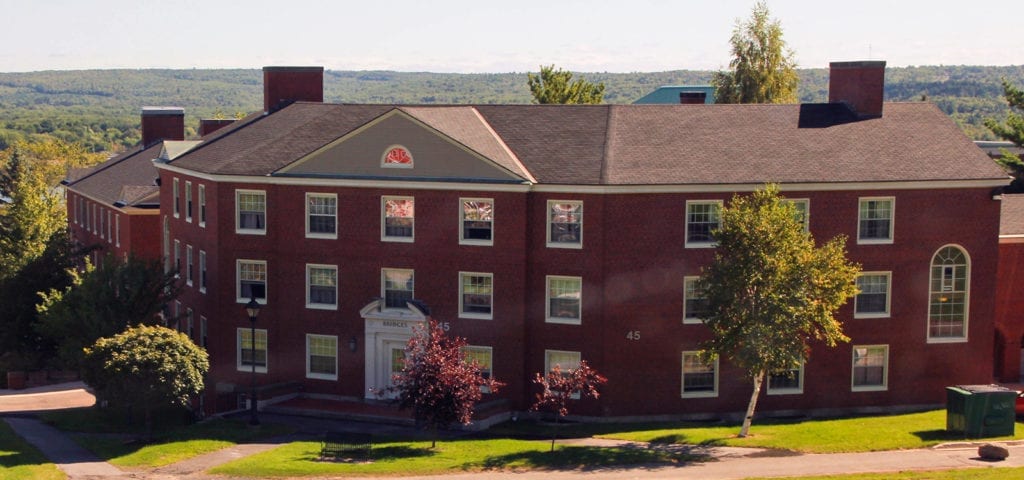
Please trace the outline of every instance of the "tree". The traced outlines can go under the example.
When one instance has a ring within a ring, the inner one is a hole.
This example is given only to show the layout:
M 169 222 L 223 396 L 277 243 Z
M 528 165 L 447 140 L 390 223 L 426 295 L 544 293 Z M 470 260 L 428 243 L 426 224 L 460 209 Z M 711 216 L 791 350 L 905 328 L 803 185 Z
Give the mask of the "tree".
M 416 328 L 406 347 L 403 369 L 393 376 L 393 386 L 384 389 L 383 393 L 396 393 L 400 410 L 412 408 L 418 427 L 435 430 L 446 429 L 453 423 L 470 424 L 475 405 L 482 397 L 482 389 L 486 389 L 495 394 L 504 384 L 484 375 L 477 361 L 467 361 L 463 348 L 467 343 L 462 337 L 448 337 L 436 320 L 430 320 L 428 324 Z M 436 446 L 435 434 L 431 449 Z
M 158 316 L 169 302 L 176 298 L 181 289 L 172 273 L 165 273 L 159 261 L 141 259 L 132 255 L 122 263 L 112 256 L 106 256 L 98 268 L 87 264 L 83 272 L 71 270 L 73 280 L 71 286 L 62 290 L 54 290 L 39 293 L 43 301 L 37 306 L 40 316 L 37 329 L 41 334 L 57 343 L 60 357 L 69 368 L 78 365 L 82 355 L 82 350 L 100 338 L 113 336 L 128 328 L 142 324 L 156 324 L 159 320 Z
M 141 407 L 144 413 L 147 439 L 152 435 L 152 411 L 156 408 L 166 406 L 188 407 L 190 397 L 199 394 L 203 388 L 203 379 L 209 368 L 208 355 L 203 349 L 195 345 L 186 335 L 164 327 L 139 325 L 109 338 L 102 338 L 84 351 L 84 381 L 104 399 L 127 408 Z
M 793 52 L 786 46 L 779 21 L 771 18 L 767 5 L 763 2 L 758 2 L 753 9 L 750 19 L 744 22 L 738 19 L 730 40 L 731 50 L 733 58 L 729 63 L 730 71 L 713 73 L 712 83 L 716 88 L 716 103 L 796 103 L 798 80 Z
M 556 424 L 561 417 L 568 415 L 568 402 L 577 400 L 582 397 L 599 398 L 597 387 L 607 382 L 607 378 L 601 375 L 584 360 L 581 360 L 577 368 L 567 370 L 563 372 L 560 365 L 556 364 L 544 375 L 536 373 L 533 382 L 541 387 L 541 392 L 537 393 L 531 410 L 536 411 L 546 410 L 556 414 Z M 551 451 L 554 451 L 555 433 L 553 429 Z
M 709 363 L 716 357 L 725 358 L 744 371 L 753 382 L 753 391 L 739 436 L 747 435 L 765 375 L 787 375 L 809 358 L 812 341 L 819 341 L 830 347 L 849 340 L 843 333 L 841 323 L 834 318 L 834 312 L 857 292 L 855 281 L 861 267 L 846 260 L 845 236 L 839 236 L 817 247 L 810 233 L 804 230 L 802 217 L 794 205 L 781 197 L 777 186 L 769 185 L 749 196 L 734 196 L 730 204 L 721 209 L 721 227 L 713 232 L 717 245 L 714 261 L 702 272 L 700 281 L 708 304 L 708 314 L 704 322 L 711 332 L 711 339 L 703 343 L 702 358 Z
M 528 72 L 528 84 L 535 103 L 540 104 L 598 104 L 602 102 L 605 88 L 603 83 L 594 84 L 582 79 L 572 81 L 573 73 L 554 68 L 554 65 L 541 66 L 539 77 Z
M 1010 110 L 1004 123 L 1000 123 L 991 118 L 986 118 L 984 122 L 986 127 L 1005 140 L 1012 142 L 1019 147 L 1024 147 L 1024 101 L 1024 90 L 1016 87 L 1004 78 L 1002 82 L 1005 99 L 1009 104 Z M 997 161 L 1014 177 L 1014 181 L 1005 190 L 1014 193 L 1024 192 L 1024 161 L 1018 156 L 1007 150 L 1003 150 L 1002 155 Z

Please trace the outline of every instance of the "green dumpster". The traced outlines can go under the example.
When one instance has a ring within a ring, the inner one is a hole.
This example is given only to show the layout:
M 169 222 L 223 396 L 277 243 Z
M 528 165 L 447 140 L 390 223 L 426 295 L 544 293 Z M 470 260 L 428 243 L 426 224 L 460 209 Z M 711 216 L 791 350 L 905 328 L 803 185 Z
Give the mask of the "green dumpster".
M 1008 436 L 1014 434 L 1016 391 L 997 385 L 960 385 L 947 388 L 947 431 L 963 433 L 965 437 L 977 438 L 982 437 Z

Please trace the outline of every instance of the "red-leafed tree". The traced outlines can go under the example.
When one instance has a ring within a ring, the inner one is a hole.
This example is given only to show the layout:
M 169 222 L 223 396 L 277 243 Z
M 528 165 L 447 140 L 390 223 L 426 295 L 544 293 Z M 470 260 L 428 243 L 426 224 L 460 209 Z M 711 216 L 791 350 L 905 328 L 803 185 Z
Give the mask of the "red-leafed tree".
M 555 364 L 546 375 L 536 374 L 533 382 L 541 387 L 542 391 L 536 394 L 536 400 L 530 409 L 534 411 L 548 411 L 555 414 L 557 423 L 560 418 L 568 415 L 568 408 L 569 402 L 585 397 L 597 399 L 600 395 L 596 387 L 607 382 L 607 378 L 588 365 L 585 360 L 581 360 L 577 368 L 562 371 L 560 365 Z M 555 433 L 553 430 L 551 450 L 554 451 Z
M 412 409 L 417 425 L 423 428 L 446 429 L 454 423 L 470 424 L 475 405 L 482 397 L 482 388 L 494 393 L 505 384 L 485 376 L 477 360 L 468 361 L 463 350 L 467 342 L 458 336 L 448 337 L 436 320 L 430 320 L 429 324 L 416 328 L 406 347 L 404 365 L 401 371 L 393 376 L 391 385 L 383 393 L 396 394 L 400 409 Z M 436 446 L 435 434 L 431 449 Z

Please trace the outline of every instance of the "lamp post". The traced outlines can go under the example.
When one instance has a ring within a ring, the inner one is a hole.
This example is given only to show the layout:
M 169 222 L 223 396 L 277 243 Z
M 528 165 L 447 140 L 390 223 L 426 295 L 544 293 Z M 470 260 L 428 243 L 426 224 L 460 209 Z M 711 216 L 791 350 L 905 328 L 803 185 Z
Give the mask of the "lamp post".
M 249 424 L 254 426 L 260 424 L 257 414 L 256 377 L 256 346 L 255 329 L 256 323 L 260 310 L 260 305 L 253 296 L 250 301 L 246 304 L 245 309 L 248 315 L 251 324 L 250 349 L 251 354 L 250 359 L 252 371 L 251 378 L 250 407 L 250 419 Z

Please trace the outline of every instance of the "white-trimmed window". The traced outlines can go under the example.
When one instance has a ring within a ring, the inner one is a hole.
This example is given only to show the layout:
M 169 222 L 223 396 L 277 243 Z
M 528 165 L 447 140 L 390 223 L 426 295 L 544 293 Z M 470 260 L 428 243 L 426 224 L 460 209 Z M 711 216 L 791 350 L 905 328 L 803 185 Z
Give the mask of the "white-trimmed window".
M 787 199 L 789 198 L 783 200 L 790 203 L 797 209 L 797 219 L 804 225 L 804 231 L 809 231 L 810 201 L 809 199 Z
M 77 196 L 72 196 L 73 200 L 74 198 L 72 211 L 73 219 L 73 223 L 77 225 L 79 222 L 79 211 L 81 198 Z
M 93 234 L 98 234 L 97 223 L 98 225 L 97 213 L 98 205 L 93 202 L 91 212 L 92 217 L 90 222 Z
M 106 236 L 109 243 L 113 243 L 113 237 L 112 232 L 113 228 L 112 223 L 112 217 L 113 219 L 112 211 L 107 210 L 106 214 Z
M 336 265 L 326 265 L 306 264 L 306 278 L 307 282 L 306 295 L 306 307 L 313 309 L 320 309 L 337 310 L 337 297 L 338 269 Z
M 178 178 L 173 178 L 172 187 L 173 185 L 173 218 L 180 218 L 180 182 Z
M 180 278 L 182 272 L 181 257 L 181 247 L 180 240 L 176 239 L 174 241 L 174 273 L 176 278 Z
M 576 351 L 545 350 L 545 365 L 544 376 L 548 375 L 557 364 L 563 375 L 568 371 L 578 369 L 581 362 L 581 353 Z M 580 398 L 580 392 L 573 392 L 571 398 L 576 399 Z
M 104 210 L 100 208 L 99 213 L 99 233 L 100 239 L 104 239 L 105 237 L 104 220 Z
M 260 304 L 265 304 L 267 299 L 267 261 L 238 259 L 236 263 L 238 284 L 237 282 L 237 303 L 247 303 L 250 299 L 255 298 Z
M 858 244 L 887 244 L 893 242 L 894 212 L 894 197 L 868 197 L 859 199 Z
M 250 372 L 255 364 L 255 371 L 259 373 L 266 373 L 268 368 L 268 354 L 267 329 L 255 329 L 255 349 L 253 346 L 251 328 L 237 328 L 237 368 L 239 371 Z
M 547 233 L 547 247 L 582 248 L 583 201 L 557 200 L 548 200 L 547 205 L 548 212 Z
M 205 250 L 200 250 L 199 255 L 199 289 L 200 293 L 206 293 L 207 287 L 207 258 Z
M 247 234 L 266 234 L 266 195 L 265 191 L 259 190 L 236 190 L 236 233 Z
M 681 397 L 685 398 L 702 397 L 716 397 L 718 385 L 718 361 L 717 357 L 712 363 L 705 363 L 695 351 L 682 352 L 682 370 Z
M 460 288 L 459 295 L 459 318 L 492 319 L 493 289 L 493 275 L 489 273 L 459 272 Z
M 186 283 L 189 287 L 193 285 L 193 246 L 187 244 L 186 249 Z
M 473 245 L 482 245 L 486 246 L 493 245 L 493 226 L 494 204 L 493 199 L 469 198 L 460 198 L 460 244 Z
M 403 309 L 407 308 L 406 303 L 414 298 L 414 271 L 410 269 L 392 269 L 386 268 L 382 270 L 382 296 L 384 299 L 384 307 L 388 308 Z
M 685 248 L 702 248 L 713 247 L 715 243 L 712 232 L 720 226 L 720 210 L 722 205 L 722 201 L 686 201 L 686 231 Z
M 582 277 L 556 276 L 546 276 L 546 322 L 551 323 L 574 324 L 581 324 Z
M 475 346 L 467 345 L 461 348 L 465 361 L 471 364 L 475 361 L 479 367 L 483 378 L 488 379 L 492 379 L 493 369 L 493 354 L 492 347 L 486 346 Z M 484 393 L 491 393 L 489 387 L 484 386 L 480 389 Z
M 871 345 L 867 346 L 853 346 L 852 369 L 852 391 L 874 391 L 887 390 L 887 379 L 888 345 Z
M 199 336 L 200 346 L 203 348 L 207 348 L 208 343 L 207 340 L 207 318 L 201 315 L 199 325 Z
M 783 373 L 777 374 L 769 374 L 767 380 L 767 394 L 772 395 L 803 394 L 804 363 L 802 361 L 800 366 Z
M 413 197 L 382 196 L 382 203 L 381 240 L 387 241 L 410 242 L 414 241 L 414 226 L 415 210 Z
M 882 318 L 890 316 L 891 272 L 863 272 L 857 277 L 856 284 L 860 293 L 856 295 L 854 303 L 854 318 Z
M 928 341 L 936 343 L 943 342 L 961 342 L 967 340 L 968 311 L 969 305 L 970 261 L 965 251 L 958 247 L 949 245 L 939 249 L 932 258 L 930 272 L 929 312 L 928 325 Z
M 193 218 L 193 211 L 192 188 L 192 182 L 187 180 L 185 182 L 185 216 L 186 222 L 191 223 Z
M 337 336 L 306 334 L 306 377 L 312 379 L 337 380 L 337 355 L 338 345 Z
M 206 189 L 204 184 L 199 184 L 198 189 L 199 218 L 199 223 L 198 221 L 200 227 L 205 227 L 207 218 L 206 199 Z
M 194 314 L 192 308 L 186 308 L 186 329 L 185 331 L 189 339 L 194 339 Z
M 121 237 L 120 216 L 119 214 L 115 216 L 115 220 L 116 246 L 118 247 L 122 246 L 120 241 Z
M 708 302 L 699 276 L 686 276 L 684 279 L 684 309 L 683 324 L 698 324 L 702 323 L 708 311 Z
M 337 239 L 337 194 L 306 193 L 306 236 L 312 238 Z

